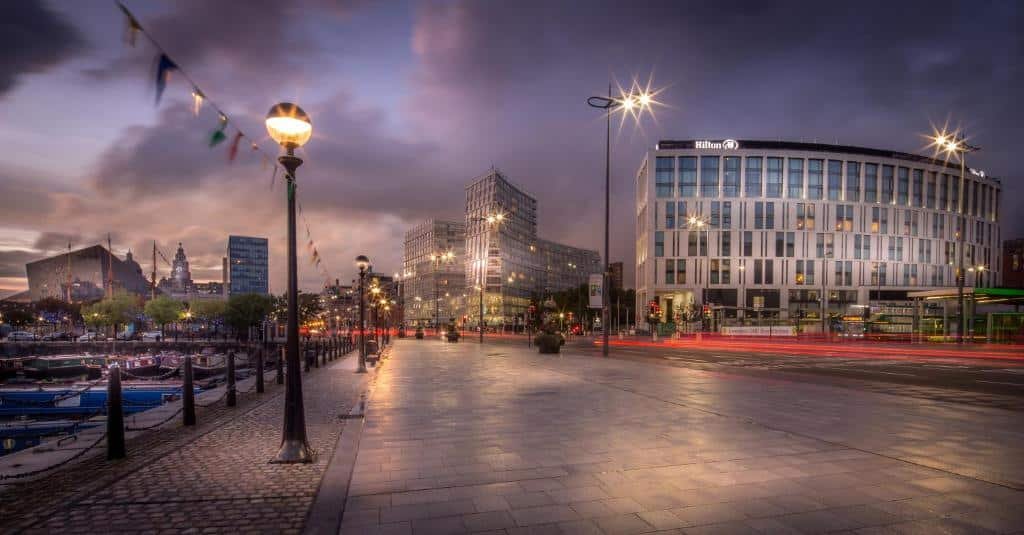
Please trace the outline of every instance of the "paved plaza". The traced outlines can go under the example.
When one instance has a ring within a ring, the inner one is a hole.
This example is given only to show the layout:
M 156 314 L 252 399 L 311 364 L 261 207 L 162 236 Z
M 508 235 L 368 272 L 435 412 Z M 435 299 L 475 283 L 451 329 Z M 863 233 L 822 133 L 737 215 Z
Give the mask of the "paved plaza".
M 393 355 L 379 371 L 371 393 L 342 524 L 345 534 L 524 533 L 637 533 L 661 531 L 679 533 L 1013 533 L 1024 527 L 1024 414 L 1003 409 L 821 385 L 579 355 L 541 356 L 523 346 L 407 340 L 396 343 Z

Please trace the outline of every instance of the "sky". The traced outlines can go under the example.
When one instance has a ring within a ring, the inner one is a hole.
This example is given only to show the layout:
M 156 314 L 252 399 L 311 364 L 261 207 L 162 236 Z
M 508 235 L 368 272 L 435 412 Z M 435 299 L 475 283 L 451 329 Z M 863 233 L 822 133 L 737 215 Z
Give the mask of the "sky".
M 608 84 L 653 83 L 662 106 L 639 123 L 615 124 L 612 142 L 612 261 L 625 261 L 627 283 L 632 280 L 634 229 L 633 178 L 645 152 L 660 139 L 772 139 L 827 142 L 928 154 L 926 136 L 935 124 L 957 126 L 981 149 L 968 163 L 1003 180 L 1003 238 L 1024 237 L 1023 192 L 1015 165 L 1024 117 L 1018 98 L 1024 91 L 1024 3 L 1007 1 L 805 1 L 661 2 L 539 1 L 491 2 L 279 1 L 124 1 L 142 25 L 232 121 L 271 155 L 276 150 L 262 123 L 267 110 L 280 100 L 299 103 L 313 119 L 313 138 L 300 152 L 306 163 L 298 170 L 298 198 L 330 279 L 352 280 L 354 256 L 366 253 L 380 273 L 399 270 L 404 230 L 430 217 L 462 219 L 466 183 L 495 166 L 537 197 L 541 236 L 599 250 L 603 231 L 604 126 L 601 112 L 586 105 L 586 98 L 606 93 Z M 235 162 L 228 162 L 228 143 L 207 146 L 218 119 L 209 106 L 193 115 L 189 83 L 173 72 L 161 101 L 154 105 L 155 49 L 141 36 L 133 47 L 125 41 L 125 18 L 110 0 L 0 2 L 0 48 L 9 51 L 0 62 L 0 282 L 0 296 L 27 288 L 24 263 L 74 247 L 86 247 L 112 238 L 115 255 L 132 249 L 148 273 L 153 240 L 169 259 L 182 241 L 196 280 L 218 280 L 229 233 L 270 238 L 272 292 L 285 288 L 286 207 L 283 186 L 244 146 Z M 300 286 L 317 291 L 325 279 L 300 246 Z M 168 267 L 160 261 L 157 274 L 167 276 Z

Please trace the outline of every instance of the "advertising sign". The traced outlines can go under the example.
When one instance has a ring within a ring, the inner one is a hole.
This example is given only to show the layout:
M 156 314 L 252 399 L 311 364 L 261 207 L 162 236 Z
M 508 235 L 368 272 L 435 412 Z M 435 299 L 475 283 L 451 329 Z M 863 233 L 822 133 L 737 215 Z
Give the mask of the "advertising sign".
M 589 308 L 594 309 L 601 309 L 603 306 L 603 274 L 589 274 Z

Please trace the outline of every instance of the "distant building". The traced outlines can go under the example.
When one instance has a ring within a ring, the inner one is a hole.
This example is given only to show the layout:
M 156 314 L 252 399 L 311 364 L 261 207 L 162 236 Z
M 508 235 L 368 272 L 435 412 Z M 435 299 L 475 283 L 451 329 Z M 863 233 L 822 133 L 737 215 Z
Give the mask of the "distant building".
M 466 256 L 464 260 L 467 288 L 484 284 L 485 292 L 484 298 L 485 318 L 488 324 L 514 324 L 521 321 L 532 298 L 539 300 L 551 293 L 585 284 L 590 274 L 602 272 L 600 256 L 597 252 L 540 239 L 537 234 L 537 200 L 523 189 L 513 184 L 500 171 L 493 169 L 466 186 Z M 479 322 L 478 296 L 468 296 L 467 310 L 471 323 Z M 486 218 L 502 213 L 503 218 L 500 224 L 488 223 Z
M 1002 287 L 1017 288 L 1024 288 L 1024 239 L 1004 240 L 1002 247 L 1003 251 L 1002 282 Z
M 438 322 L 443 323 L 464 313 L 462 305 L 465 292 L 465 224 L 460 222 L 436 220 L 432 219 L 419 224 L 406 232 L 403 253 L 403 271 L 401 280 L 404 306 L 404 319 L 412 325 L 432 325 L 436 318 Z
M 623 279 L 624 262 L 613 262 L 609 264 L 610 272 L 610 286 L 612 289 L 621 290 L 624 288 Z
M 108 288 L 108 275 L 112 267 L 112 276 L 113 290 L 126 291 L 145 296 L 150 294 L 150 284 L 143 274 L 141 266 L 134 260 L 130 251 L 122 261 L 99 244 L 86 248 L 28 263 L 26 269 L 29 286 L 29 295 L 32 302 L 45 298 L 54 298 L 66 301 L 80 302 L 104 298 Z
M 269 285 L 268 242 L 267 238 L 237 236 L 231 235 L 228 242 L 228 274 L 229 294 L 234 295 L 248 293 L 269 294 Z

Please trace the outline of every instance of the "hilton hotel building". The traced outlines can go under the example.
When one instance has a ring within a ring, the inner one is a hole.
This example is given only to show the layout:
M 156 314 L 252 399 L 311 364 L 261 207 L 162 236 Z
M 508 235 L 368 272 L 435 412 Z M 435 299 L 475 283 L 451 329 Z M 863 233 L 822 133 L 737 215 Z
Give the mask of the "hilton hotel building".
M 722 308 L 725 318 L 736 318 L 756 306 L 765 317 L 790 318 L 800 311 L 807 318 L 822 318 L 823 308 L 832 313 L 850 313 L 858 304 L 906 302 L 909 291 L 955 287 L 961 199 L 966 218 L 964 267 L 985 266 L 965 274 L 967 286 L 995 286 L 1001 281 L 1000 181 L 969 168 L 961 191 L 959 163 L 893 151 L 827 144 L 729 139 L 716 140 L 662 141 L 645 155 L 636 176 L 636 241 L 637 311 L 646 311 L 649 301 L 658 301 L 665 316 L 708 303 Z M 636 319 L 644 325 L 643 312 Z

